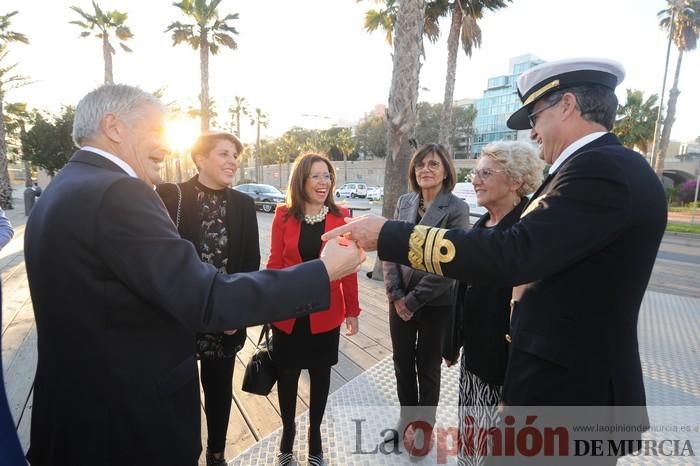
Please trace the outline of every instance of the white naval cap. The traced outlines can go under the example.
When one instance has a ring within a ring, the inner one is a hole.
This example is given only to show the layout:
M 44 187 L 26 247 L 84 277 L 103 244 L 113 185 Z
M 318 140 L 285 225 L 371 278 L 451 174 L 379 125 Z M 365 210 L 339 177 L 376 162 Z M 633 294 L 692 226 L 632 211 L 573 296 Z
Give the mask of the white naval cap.
M 522 107 L 512 114 L 507 121 L 507 126 L 512 129 L 523 130 L 531 128 L 528 115 L 536 101 L 556 91 L 580 85 L 597 84 L 613 89 L 624 79 L 625 73 L 622 63 L 612 60 L 597 58 L 575 58 L 543 63 L 528 70 L 519 77 L 517 87 L 518 93 L 522 103 Z

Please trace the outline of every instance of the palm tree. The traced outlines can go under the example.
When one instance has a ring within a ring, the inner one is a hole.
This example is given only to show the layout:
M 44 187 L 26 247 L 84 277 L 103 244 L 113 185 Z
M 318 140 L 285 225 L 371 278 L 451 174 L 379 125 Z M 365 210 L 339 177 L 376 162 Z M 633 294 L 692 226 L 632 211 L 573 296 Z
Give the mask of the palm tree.
M 12 155 L 15 160 L 21 157 L 21 138 L 25 131 L 26 122 L 31 118 L 31 113 L 28 111 L 27 104 L 23 102 L 5 103 L 4 113 L 5 137 L 5 152 Z M 24 159 L 25 184 L 26 188 L 32 186 L 31 163 Z
M 12 209 L 12 189 L 9 176 L 5 137 L 4 98 L 6 92 L 11 89 L 28 83 L 27 77 L 14 75 L 10 74 L 16 65 L 3 65 L 8 53 L 8 44 L 19 42 L 27 44 L 29 43 L 27 36 L 21 33 L 10 30 L 11 24 L 11 18 L 17 14 L 17 11 L 13 11 L 4 15 L 0 15 L 0 208 L 7 209 Z
M 661 176 L 663 172 L 665 154 L 670 140 L 670 136 L 674 121 L 678 97 L 680 93 L 678 85 L 683 56 L 685 52 L 694 50 L 697 45 L 697 41 L 700 34 L 700 0 L 667 0 L 669 7 L 657 13 L 660 18 L 660 26 L 664 29 L 668 30 L 672 40 L 679 52 L 676 67 L 673 84 L 669 94 L 668 106 L 659 145 L 656 149 L 654 169 L 657 175 Z
M 396 10 L 393 32 L 393 67 L 391 84 L 386 112 L 387 122 L 387 155 L 385 165 L 385 196 L 382 212 L 383 216 L 391 218 L 397 201 L 400 195 L 406 192 L 407 186 L 406 174 L 412 149 L 409 140 L 413 138 L 416 122 L 416 110 L 418 94 L 420 67 L 420 60 L 423 50 L 422 42 L 426 20 L 426 4 L 424 0 L 401 0 Z M 377 259 L 373 273 L 373 278 L 382 280 L 381 262 Z
M 655 93 L 644 100 L 643 91 L 639 90 L 627 89 L 626 102 L 618 107 L 614 131 L 624 145 L 630 148 L 638 148 L 644 155 L 648 155 L 649 150 L 654 136 L 654 129 L 656 116 L 658 112 L 658 97 Z
M 169 25 L 165 32 L 172 32 L 173 44 L 187 43 L 195 50 L 199 50 L 200 56 L 200 90 L 201 118 L 201 128 L 203 132 L 209 129 L 210 116 L 208 107 L 209 97 L 209 54 L 217 55 L 221 46 L 233 49 L 237 49 L 237 44 L 232 35 L 238 34 L 236 29 L 227 23 L 238 18 L 238 14 L 228 14 L 220 19 L 217 8 L 221 0 L 184 0 L 172 4 L 195 23 L 184 24 L 179 21 L 174 22 Z
M 268 115 L 262 112 L 260 108 L 255 108 L 255 111 L 251 119 L 251 125 L 256 125 L 256 154 L 255 158 L 256 176 L 256 183 L 259 183 L 263 177 L 262 176 L 261 156 L 260 131 L 260 127 L 267 127 L 269 122 Z
M 232 118 L 232 121 L 235 122 L 235 129 L 234 134 L 240 138 L 240 130 L 241 126 L 240 121 L 241 115 L 249 117 L 249 112 L 246 100 L 244 97 L 234 96 L 235 104 L 229 107 L 229 112 Z
M 342 154 L 343 160 L 344 182 L 348 182 L 347 175 L 347 156 L 356 148 L 356 143 L 352 135 L 350 128 L 342 128 L 336 135 L 332 143 Z
M 484 10 L 493 11 L 504 7 L 512 0 L 453 0 L 445 10 L 452 13 L 450 30 L 447 43 L 448 55 L 444 97 L 440 123 L 438 142 L 450 148 L 450 135 L 454 132 L 453 123 L 453 103 L 458 49 L 460 42 L 467 57 L 471 57 L 473 50 L 480 47 L 482 38 L 482 31 L 477 22 L 483 17 Z
M 399 7 L 398 0 L 373 0 L 375 3 L 384 5 L 384 9 L 371 9 L 366 12 L 365 16 L 364 27 L 367 32 L 373 32 L 379 29 L 384 30 L 386 42 L 393 47 L 393 36 Z M 443 15 L 446 8 L 448 0 L 432 0 L 425 3 L 424 21 L 423 28 L 423 35 L 433 43 L 437 41 L 439 37 L 439 27 L 438 23 L 439 17 Z M 423 52 L 421 43 L 421 53 Z
M 77 6 L 70 6 L 71 9 L 81 16 L 82 20 L 70 21 L 70 24 L 74 24 L 83 29 L 79 37 L 87 37 L 94 33 L 94 36 L 101 39 L 104 64 L 104 83 L 114 83 L 113 74 L 112 56 L 116 53 L 110 39 L 112 31 L 119 41 L 119 46 L 126 52 L 133 52 L 124 42 L 134 36 L 126 24 L 127 14 L 116 10 L 112 11 L 103 11 L 97 3 L 93 0 L 92 4 L 94 10 L 94 14 L 87 13 Z

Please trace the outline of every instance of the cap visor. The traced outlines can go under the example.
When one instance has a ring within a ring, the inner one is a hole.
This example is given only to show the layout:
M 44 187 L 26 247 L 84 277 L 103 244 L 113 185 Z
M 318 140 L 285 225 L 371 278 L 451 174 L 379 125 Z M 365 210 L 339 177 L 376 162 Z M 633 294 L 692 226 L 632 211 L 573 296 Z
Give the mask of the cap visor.
M 515 130 L 524 130 L 531 129 L 530 123 L 528 117 L 528 106 L 523 106 L 511 115 L 508 119 L 506 123 L 509 128 Z

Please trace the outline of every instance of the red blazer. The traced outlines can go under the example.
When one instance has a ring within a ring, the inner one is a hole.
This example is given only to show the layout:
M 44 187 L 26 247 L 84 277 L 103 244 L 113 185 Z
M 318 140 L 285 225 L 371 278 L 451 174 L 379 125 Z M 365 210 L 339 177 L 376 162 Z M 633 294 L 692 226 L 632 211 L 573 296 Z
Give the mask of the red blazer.
M 312 334 L 323 333 L 339 327 L 347 316 L 356 317 L 360 312 L 358 296 L 357 274 L 353 273 L 339 280 L 331 282 L 331 297 L 329 309 L 310 314 L 310 328 Z M 276 210 L 272 225 L 271 238 L 271 249 L 267 264 L 267 269 L 280 269 L 295 265 L 302 262 L 298 247 L 301 225 L 297 218 L 291 217 L 285 220 L 284 217 L 288 210 L 287 206 L 279 205 Z M 340 216 L 329 213 L 326 217 L 325 232 L 344 224 L 344 217 L 350 217 L 349 211 L 342 207 Z M 273 325 L 287 334 L 291 334 L 295 323 L 295 318 L 282 321 L 274 322 Z

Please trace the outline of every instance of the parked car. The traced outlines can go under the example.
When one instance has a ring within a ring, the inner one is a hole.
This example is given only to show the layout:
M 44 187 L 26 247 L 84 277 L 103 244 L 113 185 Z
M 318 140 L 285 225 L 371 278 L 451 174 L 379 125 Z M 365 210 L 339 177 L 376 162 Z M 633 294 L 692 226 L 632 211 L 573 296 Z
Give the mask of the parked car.
M 237 190 L 252 197 L 255 201 L 256 207 L 267 213 L 272 213 L 275 209 L 277 204 L 285 201 L 285 195 L 272 185 L 262 184 L 256 184 L 251 183 L 247 184 L 243 184 L 233 187 Z
M 337 189 L 335 195 L 337 198 L 344 197 L 357 198 L 355 197 L 363 198 L 367 198 L 367 187 L 365 183 L 353 182 L 349 182 Z
M 367 199 L 377 201 L 381 200 L 383 197 L 383 187 L 368 187 L 367 190 Z

